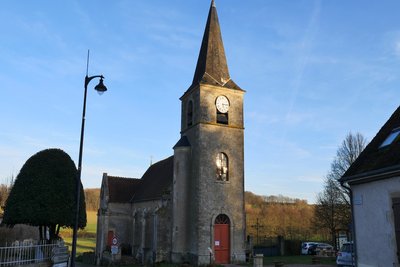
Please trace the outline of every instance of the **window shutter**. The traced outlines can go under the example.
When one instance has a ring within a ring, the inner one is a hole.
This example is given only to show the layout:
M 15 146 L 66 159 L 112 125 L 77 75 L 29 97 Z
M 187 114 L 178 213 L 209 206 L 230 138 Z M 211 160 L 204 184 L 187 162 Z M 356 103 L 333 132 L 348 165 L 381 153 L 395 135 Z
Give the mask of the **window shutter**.
M 399 251 L 400 245 L 400 198 L 392 198 L 394 219 L 395 233 L 397 246 L 397 252 L 398 262 L 400 262 L 400 249 Z

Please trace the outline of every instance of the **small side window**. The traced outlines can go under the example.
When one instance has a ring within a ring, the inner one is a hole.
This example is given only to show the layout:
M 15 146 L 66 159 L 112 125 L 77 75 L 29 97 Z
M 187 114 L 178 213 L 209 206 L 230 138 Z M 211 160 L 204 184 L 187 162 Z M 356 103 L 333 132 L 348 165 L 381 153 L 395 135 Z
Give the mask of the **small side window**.
M 189 101 L 187 108 L 187 125 L 188 127 L 193 125 L 193 102 L 191 101 Z

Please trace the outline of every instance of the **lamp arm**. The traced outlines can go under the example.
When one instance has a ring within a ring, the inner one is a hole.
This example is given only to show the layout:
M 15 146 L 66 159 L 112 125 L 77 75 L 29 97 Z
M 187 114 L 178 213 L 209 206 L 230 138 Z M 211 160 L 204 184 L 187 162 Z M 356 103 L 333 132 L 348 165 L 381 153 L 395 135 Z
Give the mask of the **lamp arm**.
M 86 89 L 88 85 L 91 80 L 95 78 L 100 78 L 104 79 L 104 77 L 105 76 L 101 75 L 88 76 L 86 74 L 85 79 L 85 87 Z

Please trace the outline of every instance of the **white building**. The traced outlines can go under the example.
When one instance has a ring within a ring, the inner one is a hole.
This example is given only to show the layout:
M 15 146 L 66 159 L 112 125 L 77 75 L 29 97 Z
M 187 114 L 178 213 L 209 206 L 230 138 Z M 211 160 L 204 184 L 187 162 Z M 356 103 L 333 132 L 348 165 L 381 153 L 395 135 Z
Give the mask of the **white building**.
M 343 176 L 340 181 L 349 185 L 352 191 L 352 202 L 354 218 L 356 258 L 357 266 L 362 267 L 373 267 L 400 266 L 400 189 L 400 106 L 381 129 Z

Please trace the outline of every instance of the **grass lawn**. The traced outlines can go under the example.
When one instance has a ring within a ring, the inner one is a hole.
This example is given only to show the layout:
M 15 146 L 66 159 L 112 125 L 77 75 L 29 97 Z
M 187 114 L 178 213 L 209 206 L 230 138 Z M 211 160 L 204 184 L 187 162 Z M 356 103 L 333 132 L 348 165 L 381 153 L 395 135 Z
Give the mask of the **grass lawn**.
M 87 211 L 87 227 L 86 225 L 85 230 L 89 233 L 96 233 L 97 223 L 97 211 Z
M 84 252 L 94 252 L 96 244 L 96 239 L 94 238 L 80 238 L 78 237 L 77 241 L 76 254 L 79 255 L 83 253 Z M 72 242 L 72 238 L 70 237 L 66 238 L 64 238 L 65 243 L 69 248 L 70 252 L 71 250 Z
M 268 257 L 264 257 L 264 265 L 270 265 L 274 263 L 275 261 L 279 261 L 288 264 L 311 264 L 313 256 L 307 255 L 300 255 L 298 256 L 284 256 Z M 325 264 L 329 265 L 336 266 L 336 258 L 332 257 L 321 257 L 321 264 Z
M 81 254 L 84 252 L 92 252 L 95 250 L 96 242 L 97 215 L 97 211 L 87 211 L 87 225 L 83 231 L 82 230 L 78 231 L 77 248 L 77 255 Z M 71 251 L 72 241 L 72 229 L 61 229 L 60 234 L 63 238 L 66 244 Z

